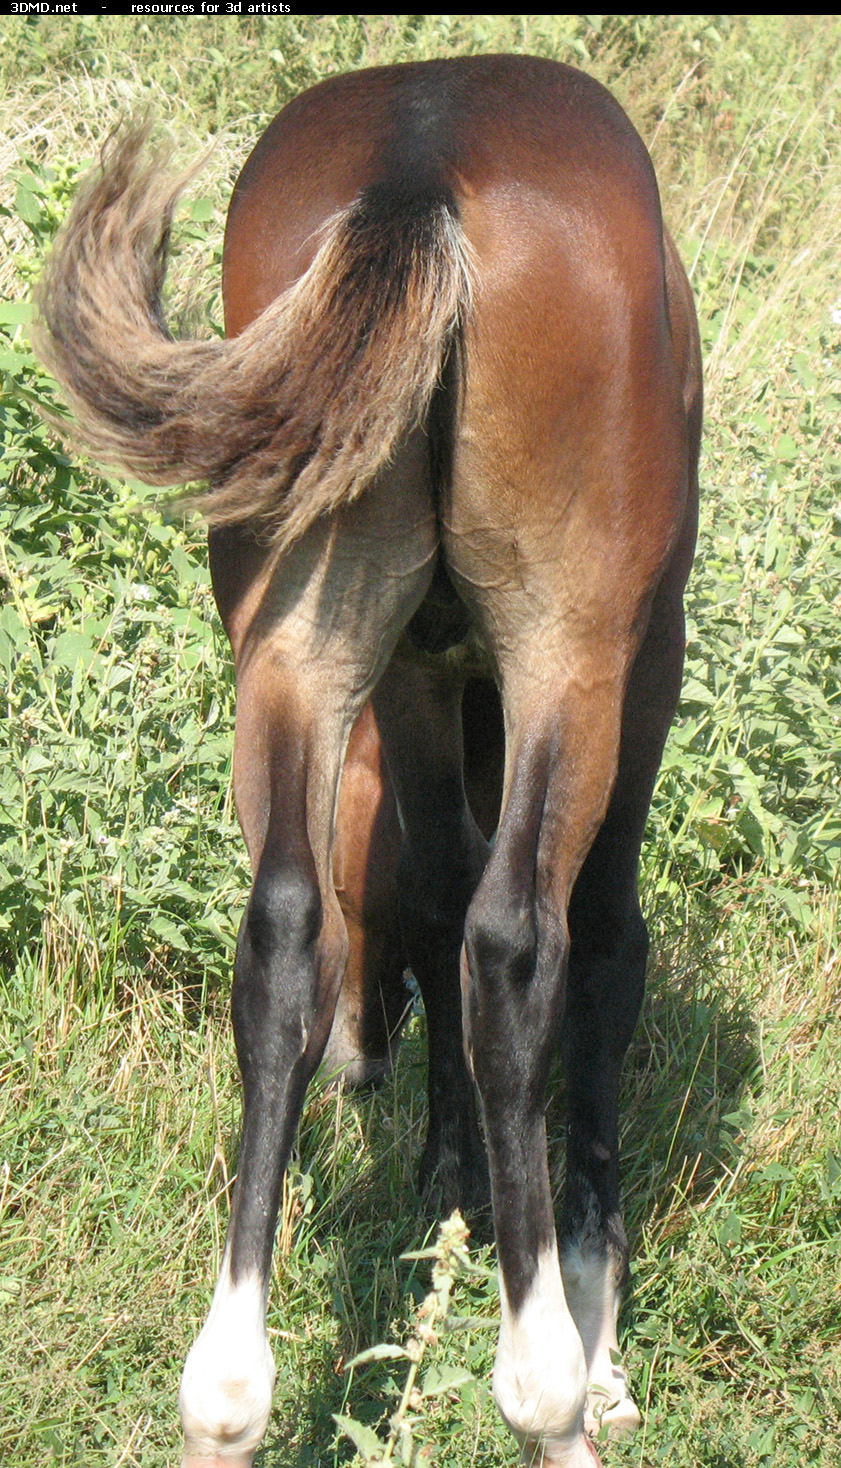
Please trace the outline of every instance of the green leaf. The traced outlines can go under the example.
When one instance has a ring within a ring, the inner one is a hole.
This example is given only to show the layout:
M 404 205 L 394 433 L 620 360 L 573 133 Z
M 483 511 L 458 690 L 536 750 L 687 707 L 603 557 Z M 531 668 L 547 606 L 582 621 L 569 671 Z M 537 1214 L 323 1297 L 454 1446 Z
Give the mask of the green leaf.
M 37 365 L 32 353 L 24 349 L 19 351 L 9 348 L 0 350 L 0 370 L 13 374 L 21 373 L 24 368 L 31 369 Z
M 421 1391 L 423 1397 L 434 1397 L 459 1388 L 476 1380 L 471 1372 L 462 1367 L 450 1366 L 431 1366 L 424 1375 Z
M 408 1354 L 406 1350 L 398 1345 L 378 1344 L 361 1352 L 345 1363 L 344 1370 L 350 1370 L 371 1361 L 386 1360 L 408 1359 Z
M 149 929 L 171 947 L 179 951 L 186 952 L 191 951 L 191 945 L 185 938 L 181 929 L 170 919 L 160 912 L 150 918 L 148 924 Z
M 341 1432 L 349 1438 L 368 1463 L 375 1463 L 381 1461 L 385 1450 L 384 1445 L 374 1430 L 352 1418 L 338 1414 L 332 1414 L 334 1420 Z
M 94 648 L 89 638 L 82 633 L 69 631 L 61 633 L 52 644 L 51 652 L 53 661 L 64 667 L 73 668 L 80 660 L 87 666 L 94 658 Z
M 763 1167 L 757 1176 L 759 1180 L 763 1182 L 774 1183 L 789 1182 L 793 1181 L 794 1175 L 791 1170 L 780 1163 L 773 1161 Z
M 718 1226 L 716 1233 L 719 1243 L 726 1248 L 734 1248 L 741 1243 L 742 1235 L 742 1227 L 740 1218 L 735 1212 L 731 1212 L 722 1224 Z
M 15 209 L 19 217 L 26 223 L 32 226 L 40 224 L 42 217 L 42 210 L 37 197 L 20 182 L 16 191 L 15 204 Z
M 9 325 L 27 324 L 32 318 L 32 309 L 31 302 L 25 301 L 4 299 L 0 299 L 0 324 Z

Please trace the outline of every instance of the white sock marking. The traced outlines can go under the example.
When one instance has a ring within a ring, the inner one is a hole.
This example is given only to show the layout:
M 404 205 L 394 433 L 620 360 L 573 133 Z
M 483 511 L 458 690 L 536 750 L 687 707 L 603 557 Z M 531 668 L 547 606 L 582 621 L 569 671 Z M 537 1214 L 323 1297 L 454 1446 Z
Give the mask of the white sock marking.
M 614 1283 L 614 1273 L 609 1256 L 585 1251 L 579 1243 L 565 1249 L 562 1264 L 563 1281 L 567 1299 L 583 1343 L 587 1364 L 588 1388 L 585 1424 L 588 1431 L 595 1434 L 603 1423 L 620 1432 L 630 1432 L 640 1425 L 641 1417 L 630 1393 L 626 1374 L 620 1362 L 616 1325 L 621 1297 Z
M 233 1283 L 225 1257 L 205 1325 L 187 1356 L 181 1380 L 179 1404 L 185 1439 L 185 1456 L 241 1460 L 257 1448 L 269 1421 L 275 1373 L 274 1363 L 265 1330 L 266 1298 L 262 1282 L 254 1275 Z
M 593 1468 L 593 1455 L 583 1436 L 583 1414 L 587 1385 L 586 1363 L 581 1341 L 565 1298 L 557 1252 L 554 1246 L 540 1256 L 536 1275 L 523 1305 L 515 1312 L 511 1307 L 500 1275 L 501 1327 L 493 1379 L 494 1395 L 503 1418 L 519 1442 L 524 1462 L 537 1465 L 546 1460 L 567 1468 Z

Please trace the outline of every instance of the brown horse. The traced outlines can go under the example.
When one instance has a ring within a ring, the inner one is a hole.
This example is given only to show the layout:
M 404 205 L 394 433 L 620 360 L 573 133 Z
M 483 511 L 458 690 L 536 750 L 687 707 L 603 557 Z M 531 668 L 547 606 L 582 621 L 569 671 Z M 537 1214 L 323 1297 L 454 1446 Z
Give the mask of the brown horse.
M 429 1023 L 431 1123 L 421 1170 L 446 1205 L 481 1201 L 489 1174 L 500 1269 L 501 1324 L 494 1395 L 526 1458 L 576 1468 L 599 1461 L 586 1429 L 639 1421 L 616 1350 L 616 1310 L 628 1263 L 618 1189 L 617 1076 L 641 1003 L 648 940 L 637 897 L 638 857 L 651 791 L 678 695 L 683 652 L 682 594 L 694 546 L 701 405 L 698 335 L 689 287 L 663 223 L 650 158 L 618 104 L 592 79 L 545 60 L 502 56 L 412 64 L 336 77 L 299 96 L 271 124 L 243 169 L 230 207 L 223 265 L 228 341 L 173 342 L 159 303 L 167 235 L 177 189 L 135 131 L 107 153 L 102 173 L 79 201 L 41 289 L 41 349 L 65 387 L 89 447 L 155 484 L 205 478 L 213 582 L 238 669 L 235 796 L 254 876 L 236 956 L 233 1016 L 244 1089 L 244 1131 L 225 1254 L 209 1317 L 185 1364 L 180 1397 L 189 1468 L 249 1464 L 269 1420 L 274 1368 L 264 1328 L 269 1269 L 281 1184 L 307 1084 L 324 1052 L 349 958 L 349 936 L 333 877 L 339 782 L 353 725 L 371 699 L 400 821 L 399 898 L 402 944 L 423 993 Z M 550 1059 L 562 1035 L 569 1097 L 567 1184 L 558 1240 L 547 1172 L 544 1101 Z M 490 854 L 465 792 L 464 746 L 489 755 L 477 788 L 492 825 L 494 751 L 505 746 L 500 817 Z M 352 855 L 343 906 L 363 915 L 366 853 L 381 844 L 370 816 L 356 848 L 349 795 L 339 842 Z M 478 671 L 487 682 L 462 715 L 464 682 Z M 377 794 L 376 735 L 360 733 Z
M 348 930 L 349 956 L 323 1064 L 326 1075 L 357 1085 L 382 1079 L 387 1073 L 413 996 L 405 981 L 406 960 L 400 922 L 400 853 L 402 842 L 398 810 L 371 702 L 367 703 L 351 732 L 341 779 L 333 853 L 333 881 Z M 498 822 L 504 764 L 504 733 L 499 695 L 492 679 L 472 677 L 463 685 L 461 714 L 464 738 L 463 778 L 471 813 L 485 838 L 491 838 Z M 449 1177 L 439 1166 L 441 1147 L 435 1133 L 446 1122 L 449 1105 L 435 1066 L 430 1073 L 431 1142 L 429 1163 L 421 1166 L 420 1187 L 446 1210 L 448 1197 L 457 1204 L 461 1200 L 461 1176 Z M 434 990 L 428 999 L 429 1024 L 441 1023 L 443 1016 Z M 487 1172 L 482 1161 L 477 1202 L 486 1202 Z M 455 1016 L 456 1045 L 460 1054 L 460 1013 Z

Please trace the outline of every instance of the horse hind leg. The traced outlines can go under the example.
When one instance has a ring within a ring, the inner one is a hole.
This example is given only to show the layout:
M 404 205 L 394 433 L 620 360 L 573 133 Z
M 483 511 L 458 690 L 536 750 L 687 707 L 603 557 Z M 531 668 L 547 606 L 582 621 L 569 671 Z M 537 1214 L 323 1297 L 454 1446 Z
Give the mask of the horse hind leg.
M 566 1184 L 560 1231 L 561 1262 L 566 1295 L 584 1344 L 588 1370 L 587 1429 L 595 1434 L 604 1425 L 617 1434 L 635 1430 L 641 1421 L 618 1350 L 617 1316 L 628 1271 L 628 1247 L 620 1207 L 618 1100 L 621 1068 L 642 1004 L 649 938 L 638 900 L 638 863 L 646 817 L 666 735 L 676 707 L 682 669 L 684 636 L 681 597 L 685 575 L 682 556 L 677 553 L 655 596 L 645 639 L 632 669 L 624 702 L 617 777 L 606 816 L 574 886 L 569 907 L 570 946 L 564 1038 L 568 1120 Z
M 598 672 L 581 661 L 536 701 L 531 688 L 503 682 L 509 741 L 503 815 L 485 875 L 468 912 L 463 967 L 467 1045 L 482 1104 L 489 1158 L 500 1274 L 501 1326 L 494 1377 L 495 1398 L 527 1461 L 534 1457 L 570 1468 L 593 1464 L 593 1454 L 583 1433 L 588 1378 L 585 1351 L 566 1295 L 560 1268 L 546 1154 L 545 1091 L 551 1058 L 559 1038 L 568 950 L 566 904 L 577 867 L 602 816 L 615 767 L 624 672 L 619 656 Z M 555 665 L 571 667 L 568 655 Z
M 397 871 L 401 841 L 399 817 L 373 709 L 369 701 L 352 731 L 341 780 L 333 864 L 333 879 L 347 927 L 349 946 L 348 962 L 322 1067 L 325 1077 L 355 1087 L 379 1084 L 390 1072 L 401 1029 L 413 999 L 405 978 L 406 963 L 399 924 Z
M 592 382 L 587 421 L 572 412 L 560 457 L 525 455 L 532 471 L 527 493 L 493 477 L 504 432 L 507 464 L 520 462 L 519 444 L 530 423 L 531 401 L 495 396 L 494 437 L 489 446 L 471 426 L 468 396 L 466 430 L 459 445 L 444 547 L 452 575 L 475 614 L 498 670 L 505 718 L 506 759 L 502 814 L 490 860 L 467 915 L 462 973 L 466 1040 L 484 1117 L 500 1273 L 501 1325 L 494 1376 L 495 1398 L 525 1458 L 568 1468 L 591 1466 L 595 1451 L 585 1429 L 589 1376 L 587 1321 L 578 1309 L 572 1272 L 568 1297 L 562 1272 L 547 1163 L 544 1106 L 550 1062 L 561 1039 L 571 955 L 569 906 L 573 888 L 607 814 L 619 764 L 626 688 L 650 613 L 652 598 L 679 531 L 686 499 L 685 437 L 667 360 L 646 384 L 648 410 L 616 418 L 615 354 L 596 359 L 606 379 L 600 392 Z M 597 1063 L 578 1030 L 573 1041 L 581 1071 Z M 486 390 L 479 361 L 470 380 L 479 406 Z M 573 907 L 580 958 L 586 957 L 584 930 Z M 644 388 L 631 379 L 625 401 L 635 401 Z M 639 930 L 629 922 L 628 943 L 639 942 Z M 507 524 L 517 525 L 515 556 Z
M 697 524 L 699 415 L 696 410 L 688 444 L 689 491 L 682 526 L 654 596 L 644 639 L 632 667 L 624 700 L 617 776 L 607 813 L 574 886 L 569 906 L 570 949 L 564 1039 L 567 1098 L 567 1169 L 560 1229 L 561 1263 L 566 1294 L 584 1344 L 588 1368 L 587 1430 L 595 1434 L 604 1426 L 613 1434 L 632 1432 L 641 1423 L 618 1348 L 617 1318 L 628 1271 L 628 1248 L 620 1207 L 618 1103 L 621 1067 L 637 1021 L 644 993 L 649 934 L 639 906 L 638 866 L 646 818 L 667 734 L 678 704 L 684 653 L 683 593 L 692 558 Z
M 238 688 L 234 780 L 237 808 L 252 864 L 253 884 L 238 940 L 233 998 L 234 1033 L 243 1083 L 244 1112 L 237 1178 L 222 1264 L 209 1316 L 185 1363 L 180 1392 L 185 1468 L 248 1468 L 268 1423 L 275 1370 L 266 1334 L 266 1312 L 273 1241 L 282 1182 L 308 1082 L 323 1057 L 347 960 L 347 932 L 333 883 L 332 853 L 336 798 L 349 733 L 400 632 L 427 588 L 435 543 L 422 444 L 413 439 L 387 475 L 331 521 L 320 521 L 275 565 L 255 552 L 247 584 L 230 596 L 230 579 L 238 577 L 245 561 L 236 536 L 217 538 L 213 559 L 215 588 L 234 647 Z
M 314 728 L 278 670 L 258 654 L 241 679 L 235 762 L 237 803 L 255 874 L 237 945 L 232 1005 L 235 1041 L 243 1085 L 243 1119 L 237 1177 L 222 1263 L 209 1315 L 186 1360 L 178 1396 L 185 1439 L 184 1468 L 222 1465 L 247 1468 L 268 1424 L 275 1369 L 266 1333 L 266 1312 L 273 1240 L 283 1178 L 307 1086 L 325 1045 L 346 958 L 344 927 L 326 867 L 330 818 L 324 785 L 338 780 L 342 738 L 341 726 Z
M 675 695 L 680 665 L 679 628 L 664 634 L 659 622 L 630 680 L 630 709 L 624 695 L 634 646 L 629 630 L 619 638 L 606 633 L 594 646 L 553 645 L 535 631 L 543 668 L 529 671 L 526 652 L 502 673 L 508 740 L 503 813 L 493 851 L 466 920 L 463 980 L 467 1045 L 481 1098 L 490 1167 L 500 1271 L 502 1321 L 494 1380 L 497 1403 L 528 1459 L 535 1453 L 566 1468 L 592 1461 L 582 1433 L 601 1427 L 632 1428 L 639 1419 L 623 1372 L 614 1370 L 616 1309 L 628 1262 L 619 1209 L 617 1100 L 619 1068 L 641 998 L 647 938 L 636 898 L 636 864 L 647 805 Z M 565 1014 L 569 1105 L 568 1181 L 559 1250 L 546 1159 L 545 1092 L 552 1055 L 561 1038 Z M 643 746 L 621 748 L 637 723 L 642 727 Z
M 487 858 L 487 846 L 469 809 L 464 789 L 461 710 L 462 680 L 399 650 L 373 696 L 399 808 L 403 836 L 398 875 L 401 932 L 406 955 L 423 996 L 428 1036 L 428 1129 L 419 1169 L 419 1191 L 445 1215 L 457 1206 L 474 1219 L 488 1208 L 489 1192 L 484 1148 L 478 1126 L 474 1088 L 466 1067 L 463 1045 L 459 961 L 466 912 Z

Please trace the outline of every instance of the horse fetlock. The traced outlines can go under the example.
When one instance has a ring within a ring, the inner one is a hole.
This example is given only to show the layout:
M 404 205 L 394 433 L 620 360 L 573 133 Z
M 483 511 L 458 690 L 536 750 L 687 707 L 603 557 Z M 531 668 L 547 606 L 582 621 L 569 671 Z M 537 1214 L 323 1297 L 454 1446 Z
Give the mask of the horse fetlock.
M 596 1381 L 589 1383 L 584 1418 L 585 1431 L 593 1437 L 597 1437 L 606 1427 L 611 1437 L 630 1436 L 639 1429 L 642 1420 L 640 1412 L 630 1393 L 624 1372 L 619 1368 L 614 1371 L 614 1380 L 607 1384 Z
M 419 1166 L 418 1189 L 430 1209 L 445 1217 L 457 1207 L 473 1224 L 476 1217 L 490 1211 L 490 1185 L 487 1158 L 477 1124 L 473 1118 L 460 1117 L 442 1120 L 434 1128 L 432 1122 Z
M 551 1248 L 540 1257 L 526 1297 L 515 1306 L 509 1302 L 504 1287 L 500 1290 L 502 1321 L 493 1378 L 494 1396 L 503 1418 L 518 1441 L 525 1462 L 546 1459 L 569 1468 L 593 1462 L 585 1456 L 584 1413 L 587 1391 L 587 1366 L 581 1340 L 565 1300 L 556 1249 Z
M 185 1443 L 184 1463 L 192 1459 L 201 1464 L 220 1462 L 230 1468 L 243 1462 L 250 1464 L 254 1452 L 261 1441 L 269 1421 L 274 1380 L 274 1368 L 268 1373 L 263 1362 L 259 1374 L 244 1363 L 238 1365 L 236 1373 L 215 1380 L 210 1376 L 200 1377 L 201 1363 L 190 1353 L 183 1373 L 179 1404 Z
M 233 1284 L 227 1266 L 223 1266 L 208 1320 L 189 1353 L 183 1371 L 179 1396 L 179 1406 L 185 1442 L 183 1463 L 191 1465 L 224 1464 L 226 1468 L 247 1467 L 268 1426 L 276 1370 L 264 1327 L 264 1294 L 260 1281 L 248 1279 Z
M 540 1439 L 526 1438 L 519 1440 L 521 1463 L 528 1468 L 602 1468 L 602 1461 L 591 1439 L 585 1433 L 579 1433 L 574 1439 L 554 1440 L 545 1437 Z
M 565 1246 L 562 1261 L 563 1282 L 567 1301 L 583 1343 L 587 1362 L 588 1384 L 585 1418 L 586 1431 L 596 1437 L 604 1426 L 615 1436 L 633 1433 L 641 1423 L 640 1413 L 632 1397 L 618 1345 L 616 1325 L 621 1294 L 617 1281 L 624 1273 L 624 1260 L 604 1246 L 589 1246 L 586 1239 Z
M 588 1436 L 583 1436 L 576 1441 L 571 1451 L 575 1456 L 554 1457 L 551 1446 L 545 1445 L 539 1448 L 533 1448 L 530 1454 L 523 1452 L 523 1462 L 530 1465 L 539 1464 L 541 1468 L 603 1468 L 602 1461 L 592 1440 Z
M 498 1353 L 493 1379 L 493 1394 L 503 1419 L 518 1443 L 524 1463 L 540 1462 L 544 1457 L 567 1468 L 578 1468 L 579 1463 L 587 1461 L 580 1452 L 584 1435 L 584 1409 L 586 1398 L 586 1383 L 582 1360 L 573 1364 L 572 1375 L 561 1367 L 549 1351 L 543 1360 L 536 1356 L 513 1363 L 504 1347 Z
M 185 1442 L 184 1453 L 185 1463 L 192 1458 L 201 1464 L 219 1461 L 229 1467 L 244 1462 L 250 1464 L 251 1457 L 262 1439 L 269 1421 L 275 1369 L 267 1370 L 268 1363 L 238 1364 L 236 1372 L 214 1380 L 210 1375 L 200 1377 L 201 1363 L 191 1353 L 184 1368 L 179 1403 Z

